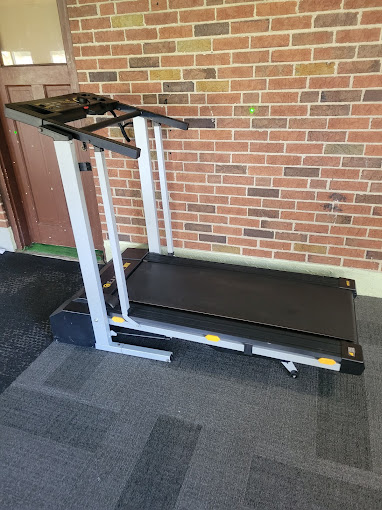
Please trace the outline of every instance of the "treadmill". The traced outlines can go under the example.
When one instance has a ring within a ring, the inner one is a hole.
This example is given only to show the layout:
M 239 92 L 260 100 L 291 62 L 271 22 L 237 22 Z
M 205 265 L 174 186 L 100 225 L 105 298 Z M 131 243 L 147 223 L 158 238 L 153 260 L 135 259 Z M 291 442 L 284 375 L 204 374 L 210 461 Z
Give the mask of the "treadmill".
M 294 379 L 298 374 L 297 363 L 338 372 L 359 375 L 364 371 L 362 347 L 358 344 L 354 303 L 356 295 L 355 283 L 352 279 L 318 276 L 184 258 L 174 256 L 169 195 L 167 185 L 161 126 L 187 130 L 187 123 L 146 110 L 128 105 L 104 96 L 84 92 L 5 105 L 5 115 L 10 119 L 37 127 L 41 133 L 53 139 L 80 263 L 84 287 L 56 310 L 50 318 L 54 338 L 58 341 L 141 357 L 169 362 L 173 353 L 165 349 L 169 339 L 196 342 L 253 356 L 262 356 L 279 361 Z M 138 163 L 149 248 L 128 248 L 121 254 L 105 156 L 105 149 L 135 159 Z M 84 196 L 80 172 L 89 166 L 78 164 L 74 141 L 93 145 L 112 256 L 112 260 L 99 271 Z M 153 126 L 166 239 L 166 250 L 161 246 L 149 138 L 148 122 Z M 118 125 L 126 142 L 111 139 L 94 133 L 102 128 Z M 76 128 L 71 123 L 95 115 L 96 122 Z M 130 142 L 125 129 L 127 122 L 133 124 L 135 145 Z M 100 120 L 107 112 L 113 116 Z

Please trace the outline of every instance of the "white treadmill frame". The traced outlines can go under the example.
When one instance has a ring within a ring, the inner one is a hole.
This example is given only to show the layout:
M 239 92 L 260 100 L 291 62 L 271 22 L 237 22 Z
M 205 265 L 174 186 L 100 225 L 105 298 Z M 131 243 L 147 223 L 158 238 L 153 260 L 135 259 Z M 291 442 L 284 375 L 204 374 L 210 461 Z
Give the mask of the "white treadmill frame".
M 101 282 L 81 179 L 73 140 L 55 140 L 54 143 L 76 245 L 95 338 L 95 348 L 102 350 L 169 362 L 173 353 L 169 351 L 125 344 L 112 340 L 117 334 L 112 330 L 113 326 L 205 344 L 280 360 L 290 373 L 297 372 L 294 362 L 339 372 L 341 365 L 341 358 L 335 359 L 335 364 L 325 365 L 319 362 L 317 357 L 292 353 L 262 342 L 208 331 L 139 318 L 129 315 L 130 305 L 121 252 L 104 150 L 95 147 L 95 156 L 112 255 L 121 309 L 121 313 L 108 315 Z M 149 250 L 153 253 L 161 253 L 160 234 L 157 213 L 157 200 L 155 194 L 148 126 L 148 120 L 143 117 L 135 117 L 133 121 L 136 145 L 142 150 L 138 162 Z M 168 254 L 173 254 L 174 249 L 172 236 L 170 203 L 167 184 L 161 125 L 153 121 L 159 177 Z

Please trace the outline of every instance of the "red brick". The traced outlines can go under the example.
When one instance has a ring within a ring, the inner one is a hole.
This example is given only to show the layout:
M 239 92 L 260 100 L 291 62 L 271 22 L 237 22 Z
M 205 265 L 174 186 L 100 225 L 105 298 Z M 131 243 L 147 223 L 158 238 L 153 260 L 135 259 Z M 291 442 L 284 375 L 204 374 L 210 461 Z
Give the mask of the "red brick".
M 274 65 L 259 65 L 255 66 L 255 73 L 256 77 L 270 77 L 293 76 L 293 65 L 287 64 L 278 64 Z
M 158 26 L 170 24 L 176 24 L 178 21 L 178 13 L 174 11 L 170 12 L 156 12 L 144 15 L 145 23 L 147 25 L 151 25 Z M 196 10 L 194 11 L 186 11 L 190 13 L 194 13 L 199 12 Z M 186 19 L 186 22 L 192 22 L 192 19 Z M 185 13 L 183 10 L 180 16 L 182 17 Z M 184 21 L 181 19 L 182 23 Z M 192 18 L 192 15 L 189 16 Z
M 221 20 L 227 20 L 240 19 L 253 18 L 254 14 L 254 5 L 242 5 L 238 6 L 232 6 L 220 8 L 216 8 L 216 19 L 220 21 Z M 191 21 L 201 21 L 197 19 Z
M 298 131 L 286 130 L 284 131 L 271 131 L 269 134 L 269 140 L 272 141 L 305 141 L 306 135 L 306 131 Z
M 272 19 L 272 23 L 271 27 L 272 31 L 284 30 L 288 30 L 307 29 L 311 28 L 312 20 L 312 16 L 297 16 L 295 17 L 284 17 L 276 18 Z
M 181 23 L 194 23 L 211 21 L 215 20 L 215 10 L 212 8 L 207 8 L 203 9 L 195 9 L 180 11 L 179 18 Z M 155 18 L 156 14 L 154 14 L 152 24 L 156 24 L 161 25 L 166 23 L 158 22 L 160 23 L 155 23 Z M 164 16 L 168 16 L 169 12 L 165 12 L 167 13 L 163 13 Z M 171 23 L 177 23 L 173 21 L 172 21 Z
M 355 54 L 356 46 L 333 46 L 335 47 L 315 48 L 314 51 L 314 60 L 333 60 L 350 59 L 354 58 Z
M 267 103 L 297 103 L 298 101 L 298 92 L 263 92 L 261 95 L 261 100 L 262 104 Z
M 106 56 L 111 54 L 111 49 L 110 45 L 92 45 L 90 46 L 82 46 L 81 50 L 82 52 L 82 56 L 86 57 L 91 56 Z
M 72 33 L 72 40 L 73 44 L 79 44 L 90 43 L 94 42 L 93 32 L 82 32 L 78 33 Z M 98 42 L 98 39 L 95 40 Z
M 149 1 L 147 0 L 129 0 L 131 1 L 119 2 L 117 4 L 117 13 L 119 14 L 140 13 L 149 11 Z
M 255 36 L 251 38 L 251 48 L 267 48 L 284 47 L 289 45 L 290 38 L 289 34 L 272 34 L 266 35 Z
M 220 69 L 218 69 L 218 77 L 219 79 L 226 78 L 251 78 L 253 75 L 253 66 L 236 66 L 232 67 L 224 67 Z
M 251 79 L 249 80 L 242 79 L 238 80 L 232 80 L 231 83 L 231 90 L 234 91 L 239 91 L 258 90 L 262 90 L 264 89 L 266 85 L 266 81 L 262 79 Z M 247 102 L 246 99 L 245 102 Z
M 100 15 L 103 16 L 116 13 L 115 12 L 115 5 L 112 3 L 108 3 L 104 4 L 101 4 L 99 5 Z
M 144 41 L 156 39 L 158 38 L 157 29 L 155 28 L 147 28 L 141 27 L 143 28 L 138 28 L 126 29 L 125 31 L 126 37 L 126 41 Z
M 382 24 L 382 12 L 381 10 L 378 10 L 374 11 L 369 11 L 363 12 L 361 20 L 361 24 Z
M 165 27 L 159 29 L 159 37 L 162 39 L 169 39 L 171 40 L 179 38 L 192 38 L 193 34 L 192 25 L 187 25 L 183 26 L 179 26 Z
M 249 49 L 249 37 L 230 37 L 228 38 L 217 38 L 213 40 L 213 51 L 231 50 L 240 49 Z
M 75 18 L 82 18 L 92 16 L 98 16 L 96 4 L 95 3 L 93 4 L 78 6 L 68 6 L 67 11 L 68 9 L 68 15 L 70 19 Z
M 302 62 L 311 60 L 312 50 L 304 48 L 302 49 L 297 49 L 277 50 L 273 50 L 271 57 L 271 62 Z
M 327 44 L 332 42 L 333 38 L 333 33 L 328 31 L 312 31 L 314 32 L 292 34 L 292 45 L 295 46 L 310 45 Z
M 309 89 L 321 89 L 344 88 L 349 88 L 350 82 L 350 77 L 335 76 L 335 77 L 330 76 L 326 77 L 317 77 L 313 76 L 309 78 Z
M 127 67 L 127 58 L 107 58 L 105 59 L 100 59 L 98 60 L 99 68 L 102 69 L 108 69 L 112 70 L 119 69 L 126 69 Z
M 234 34 L 251 33 L 268 31 L 269 27 L 269 19 L 264 19 L 262 20 L 253 20 L 234 22 L 231 23 L 231 33 Z
M 363 129 L 369 129 L 370 118 L 352 118 L 346 119 L 346 127 L 344 124 L 344 120 L 339 118 L 331 118 L 329 120 L 328 129 L 339 129 L 343 130 L 345 126 L 346 130 Z
M 115 44 L 117 45 L 112 45 L 111 48 L 113 56 L 116 55 L 138 55 L 142 54 L 142 48 L 141 44 Z
M 368 103 L 366 104 L 353 104 L 352 107 L 352 115 L 370 116 L 377 115 L 382 115 L 382 104 L 377 104 Z
M 82 19 L 81 22 L 81 27 L 83 31 L 90 30 L 106 29 L 111 27 L 110 17 L 98 17 L 96 18 Z
M 245 52 L 238 52 L 233 54 L 232 62 L 235 64 L 239 63 L 241 64 L 258 63 L 262 63 L 269 62 L 269 51 L 247 51 Z
M 318 255 L 308 254 L 308 262 L 316 263 L 320 264 L 337 265 L 337 266 L 341 265 L 341 258 L 325 256 L 326 255 Z
M 187 9 L 190 7 L 201 7 L 205 4 L 203 0 L 193 0 L 191 4 L 189 0 L 169 0 L 169 8 L 172 9 Z M 164 4 L 163 10 L 165 10 L 167 6 Z
M 292 77 L 290 78 L 270 78 L 268 82 L 268 89 L 271 90 L 296 89 L 306 89 L 307 79 L 306 77 Z
M 123 30 L 118 30 L 112 29 L 114 30 L 106 31 L 102 31 L 96 32 L 94 33 L 94 37 L 96 42 L 115 42 L 124 41 L 125 39 L 125 34 Z
M 336 38 L 336 42 L 339 43 L 365 42 L 375 41 L 379 41 L 381 29 L 379 28 L 373 28 L 369 29 L 357 29 L 343 30 L 337 31 Z
M 307 114 L 307 105 L 275 105 L 271 106 L 271 116 L 281 117 L 284 116 L 290 117 L 293 116 L 306 116 Z
M 344 4 L 344 8 L 347 9 L 370 8 L 371 7 L 382 7 L 382 0 L 345 0 Z
M 322 154 L 323 152 L 323 144 L 314 143 L 310 144 L 306 143 L 297 143 L 299 144 L 288 143 L 286 146 L 286 153 L 295 154 Z
M 196 66 L 210 66 L 231 65 L 231 57 L 229 53 L 219 53 L 215 54 L 196 54 Z M 267 53 L 269 52 L 264 52 Z
M 266 1 L 268 2 L 258 3 L 256 6 L 256 16 L 281 16 L 290 14 L 294 14 L 296 11 L 297 1 L 292 1 L 272 2 Z
M 323 11 L 340 9 L 341 7 L 342 0 L 320 0 L 318 3 L 317 0 L 301 0 L 299 6 L 299 12 L 310 12 Z

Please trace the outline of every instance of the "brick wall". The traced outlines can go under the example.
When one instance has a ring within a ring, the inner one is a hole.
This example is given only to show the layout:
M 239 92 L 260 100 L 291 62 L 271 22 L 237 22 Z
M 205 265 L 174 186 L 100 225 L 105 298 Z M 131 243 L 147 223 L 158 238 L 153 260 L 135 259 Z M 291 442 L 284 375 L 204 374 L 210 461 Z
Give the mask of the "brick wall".
M 81 90 L 111 95 L 132 105 L 143 105 L 171 116 L 189 119 L 189 132 L 165 130 L 165 147 L 172 204 L 174 236 L 177 247 L 377 270 L 382 268 L 382 76 L 380 72 L 382 52 L 381 38 L 382 0 L 304 0 L 278 1 L 212 0 L 142 0 L 94 2 L 87 0 L 68 0 L 72 35 Z M 136 162 L 109 155 L 109 166 L 120 231 L 124 240 L 146 242 Z M 119 136 L 118 131 L 112 127 L 111 134 Z

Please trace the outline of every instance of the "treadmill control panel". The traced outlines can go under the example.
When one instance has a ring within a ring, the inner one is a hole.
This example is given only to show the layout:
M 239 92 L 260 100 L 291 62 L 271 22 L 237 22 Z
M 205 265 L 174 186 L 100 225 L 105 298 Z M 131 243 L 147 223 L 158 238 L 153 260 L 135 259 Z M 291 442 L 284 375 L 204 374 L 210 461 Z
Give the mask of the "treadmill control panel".
M 88 115 L 102 115 L 107 112 L 117 108 L 118 102 L 107 97 L 94 95 L 89 93 L 79 93 L 75 94 L 69 94 L 51 98 L 47 98 L 11 105 L 18 107 L 19 113 L 23 112 L 40 119 L 50 120 L 54 118 L 56 120 L 66 122 L 84 118 Z

